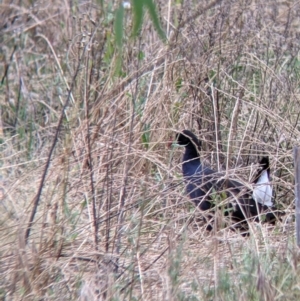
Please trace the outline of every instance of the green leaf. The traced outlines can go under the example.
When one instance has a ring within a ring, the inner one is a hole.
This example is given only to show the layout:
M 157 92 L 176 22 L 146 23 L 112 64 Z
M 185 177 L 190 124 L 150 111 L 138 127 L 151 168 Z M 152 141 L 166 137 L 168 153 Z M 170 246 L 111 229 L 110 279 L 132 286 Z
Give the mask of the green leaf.
M 120 51 L 118 51 L 115 61 L 114 75 L 117 76 L 122 76 L 122 64 L 123 60 L 122 59 L 122 55 Z
M 145 124 L 144 127 L 144 131 L 142 135 L 142 142 L 146 148 L 147 149 L 149 148 L 150 138 L 150 124 Z
M 183 83 L 182 78 L 178 78 L 176 82 L 175 83 L 176 91 L 179 92 L 179 91 L 182 87 L 182 81 Z
M 122 4 L 120 4 L 118 9 L 116 10 L 115 15 L 114 27 L 115 37 L 116 54 L 115 65 L 114 74 L 117 76 L 121 76 L 122 72 L 122 52 L 123 44 L 124 26 L 123 28 L 124 20 L 124 8 Z
M 123 27 L 124 13 L 124 9 L 123 5 L 120 5 L 118 9 L 116 10 L 114 26 L 115 36 L 115 41 L 119 51 L 123 50 L 122 49 L 123 43 Z
M 143 60 L 145 56 L 144 52 L 140 51 L 139 51 L 138 55 L 138 59 L 141 60 Z
M 138 35 L 139 33 L 142 25 L 143 17 L 143 11 L 144 1 L 146 0 L 133 0 L 132 2 L 133 20 L 133 28 L 132 33 L 133 37 L 139 36 Z
M 100 8 L 103 8 L 103 0 L 97 0 L 98 4 L 102 7 Z
M 161 39 L 165 41 L 166 40 L 166 36 L 165 33 L 162 28 L 159 20 L 155 5 L 153 1 L 151 0 L 144 0 L 144 3 L 146 7 L 147 7 L 151 18 L 153 22 L 155 28 L 159 35 Z

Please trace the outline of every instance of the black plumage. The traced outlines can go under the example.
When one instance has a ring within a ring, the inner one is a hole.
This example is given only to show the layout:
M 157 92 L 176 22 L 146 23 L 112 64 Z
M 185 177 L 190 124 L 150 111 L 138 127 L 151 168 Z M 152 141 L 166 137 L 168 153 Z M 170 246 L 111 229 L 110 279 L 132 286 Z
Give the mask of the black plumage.
M 176 136 L 176 143 L 185 147 L 185 151 L 183 157 L 182 170 L 183 174 L 186 184 L 186 191 L 190 197 L 191 200 L 202 210 L 206 210 L 211 209 L 212 205 L 210 201 L 211 199 L 208 193 L 213 186 L 212 176 L 215 172 L 208 168 L 204 168 L 200 160 L 198 150 L 200 150 L 201 146 L 200 142 L 194 134 L 187 130 L 185 130 Z
M 203 166 L 199 156 L 199 153 L 201 149 L 201 143 L 197 137 L 189 130 L 183 130 L 181 133 L 177 134 L 176 139 L 177 144 L 184 146 L 185 150 L 182 161 L 182 170 L 184 179 L 186 183 L 186 191 L 190 198 L 201 210 L 205 211 L 213 208 L 215 205 L 212 199 L 212 192 L 218 192 L 222 195 L 230 198 L 230 201 L 226 203 L 224 214 L 226 216 L 230 216 L 233 221 L 240 222 L 253 218 L 254 217 L 257 221 L 259 213 L 264 213 L 266 221 L 271 222 L 275 221 L 276 217 L 273 212 L 269 212 L 269 207 L 260 203 L 255 201 L 254 196 L 254 191 L 237 181 L 224 178 L 224 173 L 217 172 L 207 167 Z M 264 158 L 261 162 L 262 170 L 267 170 L 269 175 L 269 165 L 266 165 L 266 161 Z M 258 182 L 260 178 L 259 174 L 255 181 Z

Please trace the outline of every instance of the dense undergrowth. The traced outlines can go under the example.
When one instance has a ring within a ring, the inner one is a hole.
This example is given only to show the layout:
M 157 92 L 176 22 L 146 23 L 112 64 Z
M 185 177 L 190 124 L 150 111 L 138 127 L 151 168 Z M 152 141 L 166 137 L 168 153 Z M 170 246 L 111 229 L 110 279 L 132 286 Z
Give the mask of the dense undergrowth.
M 156 1 L 158 18 L 167 40 L 163 38 L 146 8 L 142 28 L 133 35 L 137 15 L 130 9 L 124 9 L 121 33 L 115 22 L 120 3 L 116 1 L 5 1 L 1 3 L 0 37 L 1 173 L 0 234 L 0 300 L 296 300 L 300 297 L 298 260 L 299 255 L 294 236 L 294 172 L 292 149 L 299 142 L 299 77 L 300 73 L 299 18 L 300 9 L 298 1 Z M 185 128 L 193 130 L 202 140 L 202 160 L 214 169 L 227 170 L 229 175 L 249 183 L 256 170 L 256 164 L 262 155 L 270 155 L 276 206 L 286 215 L 273 227 L 257 223 L 250 223 L 251 236 L 245 237 L 226 228 L 207 233 L 201 223 L 201 214 L 185 197 L 180 164 L 181 150 L 170 147 L 176 132 Z

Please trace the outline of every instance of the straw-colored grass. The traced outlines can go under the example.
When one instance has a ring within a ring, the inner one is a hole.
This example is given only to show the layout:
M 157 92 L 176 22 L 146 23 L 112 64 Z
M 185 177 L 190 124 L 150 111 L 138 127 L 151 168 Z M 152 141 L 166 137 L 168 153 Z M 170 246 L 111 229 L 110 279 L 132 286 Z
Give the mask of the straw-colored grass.
M 298 265 L 299 253 L 294 236 L 294 172 L 292 149 L 299 142 L 299 77 L 300 73 L 299 42 L 299 3 L 295 1 L 156 1 L 160 21 L 168 39 L 167 44 L 160 39 L 147 12 L 144 16 L 140 36 L 132 37 L 131 32 L 134 14 L 129 10 L 124 11 L 124 36 L 121 73 L 116 71 L 119 61 L 114 32 L 114 13 L 119 3 L 115 1 L 23 1 L 18 3 L 5 0 L 1 3 L 0 38 L 1 167 L 0 189 L 0 300 L 298 300 L 300 296 L 300 271 Z M 218 223 L 212 232 L 205 231 L 201 213 L 185 195 L 180 166 L 182 150 L 169 147 L 176 133 L 184 128 L 192 130 L 202 141 L 201 159 L 211 168 L 227 171 L 230 176 L 249 184 L 256 169 L 259 156 L 270 156 L 276 206 L 286 214 L 274 226 L 249 222 L 250 235 L 245 237 L 231 230 L 228 224 Z

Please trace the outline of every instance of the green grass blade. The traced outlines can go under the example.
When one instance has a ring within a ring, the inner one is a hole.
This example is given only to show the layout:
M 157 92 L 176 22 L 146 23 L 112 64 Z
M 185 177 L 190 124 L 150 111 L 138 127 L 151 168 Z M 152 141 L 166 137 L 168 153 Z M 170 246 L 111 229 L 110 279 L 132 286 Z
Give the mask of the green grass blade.
M 138 36 L 139 33 L 142 25 L 143 19 L 143 12 L 144 0 L 133 0 L 132 3 L 132 8 L 134 21 L 133 23 L 132 36 L 134 37 Z
M 164 41 L 166 40 L 166 35 L 161 26 L 157 12 L 156 7 L 153 1 L 151 0 L 144 0 L 144 3 L 148 10 L 150 16 L 152 20 L 154 26 L 161 39 Z
M 123 28 L 124 14 L 124 10 L 123 5 L 120 5 L 118 9 L 116 11 L 114 26 L 115 36 L 115 42 L 118 49 L 120 51 L 122 50 L 123 42 Z

